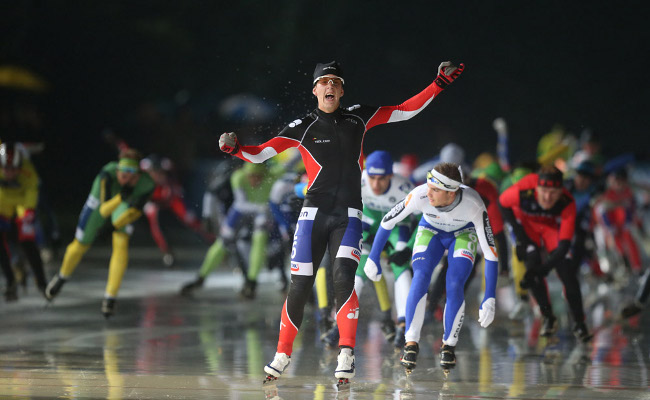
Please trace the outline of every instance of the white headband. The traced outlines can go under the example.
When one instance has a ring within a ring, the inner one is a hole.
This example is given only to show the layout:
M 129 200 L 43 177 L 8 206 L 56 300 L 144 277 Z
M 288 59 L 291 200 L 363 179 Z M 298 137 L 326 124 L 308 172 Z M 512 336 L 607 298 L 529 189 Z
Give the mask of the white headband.
M 435 187 L 445 191 L 456 192 L 460 187 L 461 183 L 446 176 L 434 169 L 432 169 L 427 175 L 427 182 Z M 462 172 L 461 175 L 462 178 Z

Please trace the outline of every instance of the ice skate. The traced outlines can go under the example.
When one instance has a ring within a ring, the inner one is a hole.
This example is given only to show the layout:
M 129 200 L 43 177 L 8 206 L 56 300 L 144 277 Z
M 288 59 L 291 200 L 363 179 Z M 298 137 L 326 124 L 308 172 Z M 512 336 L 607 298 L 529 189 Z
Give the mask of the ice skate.
M 48 301 L 52 301 L 54 298 L 60 291 L 62 287 L 66 281 L 61 275 L 57 273 L 51 280 L 47 286 L 45 290 L 45 296 Z
M 104 298 L 102 302 L 101 311 L 101 312 L 106 319 L 114 315 L 115 309 L 115 299 L 113 298 Z
M 556 318 L 552 315 L 547 317 L 543 317 L 542 327 L 540 331 L 540 336 L 545 337 L 549 337 L 553 335 L 554 335 L 557 330 L 557 327 L 558 323 Z
M 189 282 L 186 284 L 181 288 L 180 294 L 184 296 L 191 296 L 196 289 L 202 288 L 205 278 L 199 276 L 193 281 Z
M 444 375 L 448 377 L 449 370 L 454 368 L 456 364 L 455 350 L 455 346 L 443 345 L 441 349 L 440 358 L 440 366 L 442 367 Z
M 289 356 L 284 353 L 278 353 L 276 352 L 273 360 L 268 364 L 264 367 L 264 371 L 268 374 L 265 379 L 263 383 L 266 383 L 276 381 L 280 377 L 291 361 Z
M 338 378 L 337 387 L 341 388 L 342 386 L 350 383 L 349 379 L 353 378 L 355 375 L 355 359 L 353 349 L 349 348 L 342 348 L 337 358 L 337 366 L 335 372 L 335 377 Z
M 407 375 L 410 375 L 412 371 L 416 366 L 417 361 L 417 357 L 419 353 L 419 345 L 416 343 L 412 345 L 406 345 L 404 348 L 403 354 L 400 360 L 402 365 L 405 367 L 405 371 Z
M 404 347 L 405 345 L 405 323 L 401 323 L 396 326 L 395 335 L 395 337 L 393 343 L 393 344 L 396 349 L 400 349 Z
M 17 294 L 17 285 L 18 284 L 14 283 L 12 284 L 7 286 L 4 292 L 5 301 L 8 302 L 16 301 L 18 299 Z
M 392 342 L 395 338 L 396 334 L 395 322 L 391 319 L 385 319 L 385 320 L 381 322 L 381 330 L 385 338 L 388 342 Z
M 329 315 L 331 310 L 327 309 L 320 309 L 319 312 L 319 321 L 320 341 L 324 342 L 329 332 L 332 327 L 333 323 Z
M 252 280 L 246 279 L 246 280 L 243 287 L 240 292 L 240 297 L 247 300 L 252 300 L 255 298 L 256 294 L 256 288 L 257 282 Z
M 589 332 L 584 322 L 578 322 L 580 323 L 576 323 L 573 329 L 573 333 L 574 335 L 580 342 L 585 343 L 589 342 L 593 337 L 593 334 Z
M 642 309 L 643 309 L 642 304 L 636 301 L 635 302 L 630 304 L 623 308 L 621 312 L 621 317 L 625 319 L 630 318 L 640 313 L 641 313 Z

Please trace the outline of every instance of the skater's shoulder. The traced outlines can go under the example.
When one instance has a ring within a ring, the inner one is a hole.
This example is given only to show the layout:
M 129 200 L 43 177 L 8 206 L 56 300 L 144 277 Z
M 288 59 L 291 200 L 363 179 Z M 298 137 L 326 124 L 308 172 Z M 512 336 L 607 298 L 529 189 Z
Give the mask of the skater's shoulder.
M 400 175 L 395 174 L 391 179 L 391 189 L 394 189 L 406 194 L 412 191 L 414 187 L 413 183 L 407 178 Z
M 100 174 L 104 173 L 115 174 L 117 170 L 118 165 L 118 161 L 111 161 L 104 165 L 100 171 Z

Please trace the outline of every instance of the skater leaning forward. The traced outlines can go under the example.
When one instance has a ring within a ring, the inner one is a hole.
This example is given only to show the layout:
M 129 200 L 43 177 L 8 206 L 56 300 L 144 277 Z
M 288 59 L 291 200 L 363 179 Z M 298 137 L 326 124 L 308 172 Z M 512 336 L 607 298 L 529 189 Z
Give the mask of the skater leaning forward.
M 292 278 L 287 298 L 282 309 L 278 346 L 274 359 L 264 368 L 269 380 L 277 379 L 289 364 L 294 340 L 302 322 L 304 307 L 315 281 L 316 269 L 328 247 L 333 261 L 333 276 L 338 326 L 340 331 L 338 364 L 334 375 L 342 382 L 354 377 L 354 352 L 358 313 L 358 299 L 354 290 L 355 276 L 361 253 L 362 226 L 361 175 L 363 162 L 362 143 L 366 131 L 376 125 L 410 119 L 429 104 L 444 88 L 461 74 L 463 65 L 456 67 L 447 61 L 439 65 L 437 78 L 421 92 L 400 105 L 377 107 L 358 105 L 343 109 L 340 103 L 344 90 L 344 80 L 340 65 L 334 62 L 317 65 L 314 74 L 312 93 L 317 98 L 318 108 L 303 118 L 293 121 L 275 137 L 261 145 L 251 146 L 240 145 L 235 133 L 224 133 L 219 140 L 220 149 L 248 162 L 261 163 L 291 147 L 299 148 L 309 179 L 309 184 L 294 236 L 291 259 Z
M 441 259 L 445 251 L 448 250 L 448 268 L 446 278 L 446 304 L 444 314 L 444 331 L 440 365 L 447 371 L 455 366 L 455 349 L 463 322 L 465 305 L 463 288 L 472 268 L 480 244 L 485 260 L 485 294 L 479 310 L 479 323 L 484 328 L 490 325 L 494 318 L 498 259 L 493 236 L 485 206 L 479 194 L 474 190 L 462 184 L 462 176 L 458 165 L 451 163 L 439 163 L 427 175 L 427 182 L 415 188 L 384 217 L 375 238 L 365 269 L 366 275 L 374 281 L 381 278 L 380 254 L 393 228 L 413 212 L 422 212 L 413 249 L 412 266 L 414 274 L 406 305 L 406 341 L 402 362 L 409 373 L 415 367 L 419 348 L 418 344 L 425 313 L 427 290 L 434 269 Z

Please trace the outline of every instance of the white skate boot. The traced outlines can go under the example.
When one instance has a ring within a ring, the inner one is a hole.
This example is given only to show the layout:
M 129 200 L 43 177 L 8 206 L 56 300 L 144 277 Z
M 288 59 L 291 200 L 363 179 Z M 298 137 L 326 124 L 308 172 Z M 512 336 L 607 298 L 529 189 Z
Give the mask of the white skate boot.
M 265 383 L 277 380 L 279 378 L 290 363 L 290 356 L 288 356 L 284 353 L 277 353 L 276 351 L 273 361 L 268 364 L 264 367 L 264 371 L 268 374 L 264 382 Z
M 349 384 L 349 379 L 355 377 L 355 358 L 353 353 L 353 349 L 349 348 L 342 348 L 337 358 L 338 363 L 335 372 L 335 377 L 339 379 L 337 385 Z

